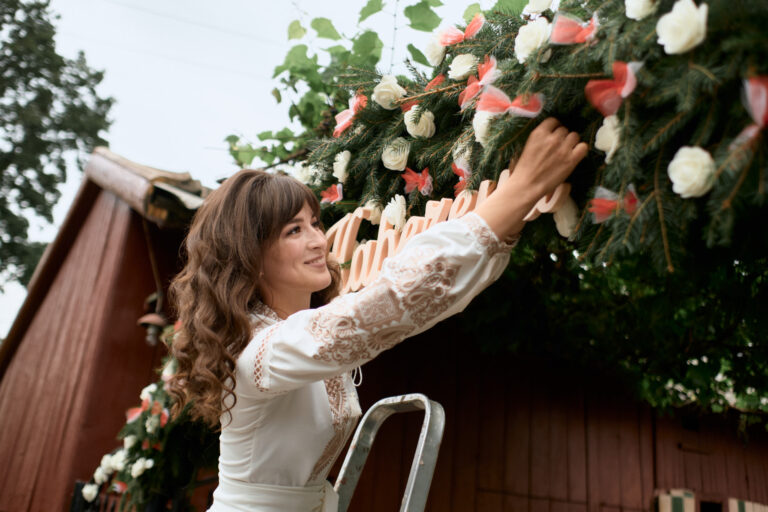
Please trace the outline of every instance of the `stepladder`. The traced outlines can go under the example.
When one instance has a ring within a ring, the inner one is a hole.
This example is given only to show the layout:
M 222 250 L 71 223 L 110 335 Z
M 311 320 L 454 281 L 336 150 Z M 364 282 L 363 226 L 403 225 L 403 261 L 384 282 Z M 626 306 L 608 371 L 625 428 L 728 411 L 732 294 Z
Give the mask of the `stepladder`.
M 334 487 L 339 496 L 339 512 L 346 512 L 350 504 L 356 487 L 379 428 L 392 414 L 420 411 L 424 413 L 423 421 L 401 504 L 400 512 L 422 512 L 425 508 L 443 434 L 445 423 L 445 413 L 441 405 L 422 394 L 415 393 L 385 398 L 378 401 L 366 411 L 354 435 Z

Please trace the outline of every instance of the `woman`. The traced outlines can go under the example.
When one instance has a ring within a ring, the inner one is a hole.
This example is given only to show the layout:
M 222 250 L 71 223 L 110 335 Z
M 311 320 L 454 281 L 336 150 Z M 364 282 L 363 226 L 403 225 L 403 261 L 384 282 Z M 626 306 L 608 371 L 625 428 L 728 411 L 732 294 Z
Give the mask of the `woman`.
M 560 184 L 587 153 L 586 145 L 551 117 L 534 129 L 510 178 L 473 212 L 459 219 L 438 224 L 409 241 L 402 251 L 387 261 L 376 280 L 361 291 L 335 298 L 338 272 L 327 259 L 327 243 L 318 220 L 319 206 L 311 191 L 292 178 L 247 170 L 236 173 L 208 197 L 195 217 L 186 241 L 188 264 L 172 285 L 182 326 L 172 347 L 180 368 L 169 387 L 179 409 L 190 402 L 193 415 L 215 426 L 221 421 L 219 476 L 212 512 L 337 510 L 337 497 L 325 478 L 361 414 L 350 371 L 401 341 L 462 310 L 474 296 L 499 277 L 509 259 L 508 252 L 524 225 L 522 220 L 535 202 Z

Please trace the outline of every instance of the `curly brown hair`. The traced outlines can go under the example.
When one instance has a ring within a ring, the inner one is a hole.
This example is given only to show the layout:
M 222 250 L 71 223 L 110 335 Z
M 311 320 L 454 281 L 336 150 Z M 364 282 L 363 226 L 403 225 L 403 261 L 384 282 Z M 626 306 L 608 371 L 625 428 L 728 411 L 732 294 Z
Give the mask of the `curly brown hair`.
M 184 268 L 171 284 L 170 291 L 181 326 L 174 336 L 172 352 L 178 362 L 178 371 L 168 384 L 170 396 L 174 399 L 173 414 L 177 414 L 189 403 L 191 416 L 215 427 L 224 413 L 230 412 L 236 401 L 234 372 L 236 360 L 251 339 L 253 328 L 250 314 L 260 299 L 259 286 L 263 253 L 277 238 L 283 226 L 297 215 L 306 203 L 319 218 L 320 205 L 311 190 L 292 177 L 255 170 L 241 170 L 229 178 L 216 190 L 210 194 L 195 215 L 184 244 L 187 260 Z M 311 308 L 328 303 L 338 292 L 339 274 L 338 265 L 328 260 L 332 281 L 328 288 L 312 294 Z

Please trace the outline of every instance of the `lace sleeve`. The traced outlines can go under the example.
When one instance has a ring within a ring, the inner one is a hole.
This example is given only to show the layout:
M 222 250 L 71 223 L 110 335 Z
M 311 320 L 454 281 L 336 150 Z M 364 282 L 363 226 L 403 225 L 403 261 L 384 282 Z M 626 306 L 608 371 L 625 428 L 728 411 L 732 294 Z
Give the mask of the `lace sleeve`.
M 500 241 L 480 217 L 471 213 L 459 219 L 439 224 L 412 239 L 400 253 L 386 261 L 377 279 L 361 291 L 338 297 L 329 304 L 318 309 L 301 311 L 259 332 L 238 361 L 238 372 L 248 380 L 254 391 L 261 393 L 278 393 L 341 373 L 370 360 L 409 336 L 422 332 L 441 320 L 464 309 L 475 296 L 501 275 L 509 259 L 508 253 L 516 241 L 511 244 Z

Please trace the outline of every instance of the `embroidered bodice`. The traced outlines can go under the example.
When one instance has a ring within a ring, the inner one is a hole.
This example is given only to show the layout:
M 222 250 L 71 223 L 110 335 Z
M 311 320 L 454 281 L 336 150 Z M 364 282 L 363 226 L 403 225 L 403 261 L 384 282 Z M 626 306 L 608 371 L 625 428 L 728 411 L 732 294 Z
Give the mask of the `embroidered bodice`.
M 459 219 L 440 223 L 410 240 L 399 254 L 386 260 L 378 278 L 362 290 L 338 297 L 326 306 L 298 312 L 283 320 L 262 303 L 254 311 L 254 336 L 236 363 L 236 402 L 229 416 L 222 416 L 221 451 L 219 463 L 219 479 L 286 486 L 308 486 L 322 483 L 354 428 L 361 412 L 350 371 L 406 338 L 426 330 L 439 321 L 464 309 L 470 300 L 500 276 L 508 261 L 511 245 L 501 242 L 478 215 L 471 213 Z

